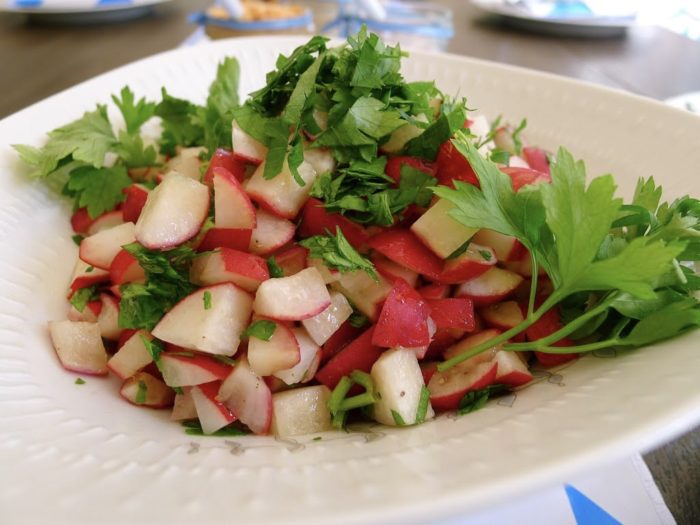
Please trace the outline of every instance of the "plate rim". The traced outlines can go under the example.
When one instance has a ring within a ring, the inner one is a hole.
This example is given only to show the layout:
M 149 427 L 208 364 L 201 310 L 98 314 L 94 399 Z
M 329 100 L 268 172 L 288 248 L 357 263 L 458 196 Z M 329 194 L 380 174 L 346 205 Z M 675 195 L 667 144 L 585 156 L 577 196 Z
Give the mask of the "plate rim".
M 688 400 L 685 404 L 679 402 L 673 409 L 664 413 L 664 417 L 658 417 L 644 425 L 638 425 L 625 433 L 624 437 L 587 449 L 585 454 L 579 453 L 545 468 L 538 468 L 535 476 L 518 476 L 515 483 L 505 488 L 505 493 L 523 495 L 536 491 L 552 483 L 553 478 L 562 478 L 562 473 L 566 472 L 566 477 L 592 469 L 621 456 L 631 444 L 646 450 L 680 434 L 689 427 L 688 420 L 700 420 L 700 404 Z M 584 85 L 597 90 L 628 98 L 633 97 L 646 104 L 667 108 L 663 103 L 643 96 L 631 94 L 619 89 L 611 88 L 550 73 L 458 55 L 450 55 L 454 58 L 504 70 L 518 71 L 572 85 Z M 185 53 L 188 49 L 174 49 L 155 54 L 129 63 L 79 83 L 31 105 L 0 120 L 0 128 L 13 125 L 15 120 L 39 106 L 50 104 L 65 93 L 90 84 L 108 76 L 119 75 L 121 71 L 139 63 L 157 60 L 163 56 Z M 415 518 L 436 518 L 436 501 L 432 500 L 428 505 L 418 502 L 408 508 L 399 509 L 392 507 L 384 510 L 379 517 L 389 520 L 406 517 L 409 513 Z M 457 489 L 437 499 L 441 507 L 438 513 L 444 517 L 452 516 L 464 506 L 459 500 L 465 494 Z M 244 37 L 233 41 L 221 41 L 202 45 L 225 48 L 243 41 L 275 40 L 290 44 L 305 42 L 307 37 Z M 344 516 L 356 522 L 376 521 L 379 513 L 373 508 L 370 515 L 360 513 L 356 516 Z M 503 495 L 485 497 L 481 505 L 469 505 L 469 511 L 490 505 L 496 500 L 503 500 Z M 414 54 L 445 57 L 444 53 L 414 52 Z M 199 46 L 190 48 L 195 55 Z M 692 115 L 688 115 L 688 119 L 697 119 Z

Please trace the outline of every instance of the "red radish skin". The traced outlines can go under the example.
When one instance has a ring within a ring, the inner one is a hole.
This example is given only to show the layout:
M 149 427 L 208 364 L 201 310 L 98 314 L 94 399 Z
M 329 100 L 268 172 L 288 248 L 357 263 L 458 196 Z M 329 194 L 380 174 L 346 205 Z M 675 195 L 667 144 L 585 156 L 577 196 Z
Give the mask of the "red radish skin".
M 526 364 L 517 353 L 502 351 L 498 351 L 494 359 L 498 366 L 498 373 L 495 379 L 496 383 L 508 385 L 512 387 L 518 387 L 530 382 L 533 378 L 532 374 L 530 373 Z
M 538 321 L 526 329 L 525 334 L 528 341 L 536 341 L 548 336 L 562 328 L 559 312 L 557 308 L 553 308 L 540 317 Z M 577 358 L 578 354 L 574 353 L 558 354 L 552 354 L 535 351 L 535 355 L 539 363 L 545 367 L 551 367 L 561 365 Z M 550 345 L 551 346 L 561 347 L 574 346 L 575 342 L 566 337 Z
M 302 221 L 299 228 L 299 234 L 301 238 L 306 238 L 318 235 L 324 235 L 329 231 L 334 234 L 337 228 L 339 228 L 352 246 L 358 250 L 363 251 L 365 250 L 368 235 L 364 228 L 341 215 L 337 213 L 331 213 L 327 212 L 320 201 L 314 198 L 309 198 L 304 206 L 302 214 Z
M 371 259 L 377 271 L 389 281 L 393 283 L 397 279 L 402 279 L 407 282 L 410 286 L 414 288 L 418 281 L 418 273 L 400 265 L 376 253 L 372 255 Z
M 467 160 L 455 147 L 449 139 L 440 146 L 437 158 L 437 176 L 439 184 L 448 186 L 454 188 L 454 181 L 456 180 L 471 184 L 479 187 L 479 183 L 475 173 Z
M 79 289 L 88 287 L 105 282 L 109 281 L 111 275 L 107 271 L 97 268 L 91 266 L 79 259 L 77 260 L 68 294 L 69 299 L 77 289 Z
M 456 410 L 461 400 L 468 392 L 482 389 L 494 383 L 498 372 L 498 364 L 494 362 L 480 363 L 472 368 L 465 368 L 458 365 L 445 372 L 436 372 L 431 378 L 428 387 L 431 393 L 430 400 L 434 410 L 441 411 Z
M 340 351 L 323 366 L 316 374 L 316 380 L 325 385 L 332 390 L 337 384 L 343 376 L 348 375 L 355 370 L 369 372 L 372 366 L 383 352 L 385 350 L 372 343 L 373 336 L 375 329 L 371 327 Z
M 442 299 L 428 299 L 427 302 L 430 308 L 430 315 L 435 323 L 437 329 L 448 329 L 452 328 L 472 332 L 475 328 L 475 320 L 473 302 L 466 298 L 446 298 Z
M 243 251 L 247 251 L 251 243 L 252 233 L 252 229 L 219 228 L 213 227 L 206 231 L 201 241 L 197 247 L 197 251 L 201 252 L 214 250 L 218 248 L 228 248 Z
M 204 183 L 211 187 L 213 185 L 214 171 L 218 168 L 224 168 L 240 182 L 244 181 L 246 173 L 246 164 L 234 155 L 232 151 L 222 148 L 218 148 L 211 157 L 207 170 L 203 178 Z
M 122 208 L 123 220 L 126 222 L 131 222 L 136 223 L 147 200 L 150 190 L 141 184 L 133 184 L 124 190 L 125 198 Z
M 385 173 L 394 180 L 397 185 L 400 183 L 401 168 L 405 165 L 423 172 L 430 176 L 435 176 L 438 167 L 433 163 L 419 158 L 407 156 L 395 156 L 388 159 L 385 169 Z
M 94 219 L 89 216 L 87 208 L 82 207 L 84 208 L 80 208 L 73 213 L 70 220 L 73 231 L 78 234 L 85 234 L 88 230 L 94 221 Z
M 493 267 L 494 267 L 497 261 L 495 253 L 491 248 L 479 245 L 475 243 L 471 243 L 465 252 L 454 258 L 446 260 L 439 276 L 439 281 L 443 283 L 452 284 L 458 284 L 475 278 L 485 273 Z
M 432 377 L 437 371 L 437 367 L 439 363 L 436 361 L 424 361 L 420 363 L 421 372 L 423 377 L 423 382 L 427 385 Z
M 545 174 L 550 175 L 550 168 L 546 152 L 540 148 L 534 147 L 523 147 L 523 156 L 532 169 Z
M 551 179 L 550 175 L 525 167 L 502 167 L 500 170 L 510 177 L 512 185 L 514 191 L 518 191 L 523 187 L 529 185 L 534 185 L 542 183 L 550 183 Z
M 368 242 L 369 246 L 394 262 L 429 278 L 437 280 L 442 269 L 442 263 L 436 256 L 425 247 L 411 231 L 398 228 L 393 228 L 385 231 L 371 238 Z
M 388 348 L 400 346 L 408 348 L 425 346 L 430 344 L 430 335 L 428 327 L 428 319 L 430 315 L 430 308 L 427 302 L 407 283 L 401 279 L 397 279 L 382 308 L 372 339 L 372 343 L 377 346 Z
M 320 347 L 311 339 L 305 329 L 301 328 L 292 328 L 292 331 L 299 345 L 300 357 L 299 361 L 293 367 L 275 372 L 273 375 L 281 379 L 288 385 L 305 383 L 313 379 L 318 369 L 320 361 L 321 351 Z
M 326 342 L 322 347 L 321 364 L 325 364 L 329 360 L 337 354 L 351 342 L 361 334 L 363 330 L 361 327 L 354 327 L 348 320 L 340 326 L 340 327 Z
M 417 290 L 420 295 L 426 299 L 441 299 L 449 297 L 451 292 L 451 289 L 449 285 L 437 283 L 433 283 L 419 288 Z
M 129 283 L 145 283 L 145 273 L 143 269 L 139 264 L 137 259 L 128 252 L 122 249 L 117 254 L 114 258 L 110 266 L 109 271 L 110 279 L 113 284 L 118 285 Z

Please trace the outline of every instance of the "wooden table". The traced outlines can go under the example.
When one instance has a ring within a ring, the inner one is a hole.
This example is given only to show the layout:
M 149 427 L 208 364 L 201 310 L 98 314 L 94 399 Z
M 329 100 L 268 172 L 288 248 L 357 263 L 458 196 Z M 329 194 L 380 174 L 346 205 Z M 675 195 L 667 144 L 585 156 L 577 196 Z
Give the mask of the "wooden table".
M 624 38 L 603 40 L 555 38 L 520 32 L 502 26 L 495 20 L 482 16 L 463 0 L 443 0 L 455 13 L 455 37 L 450 44 L 449 51 L 574 77 L 660 99 L 691 91 L 700 91 L 700 44 L 658 28 L 636 28 Z M 167 5 L 159 6 L 151 16 L 126 23 L 73 27 L 27 24 L 22 16 L 0 16 L 0 94 L 0 118 L 88 78 L 140 58 L 178 46 L 195 28 L 185 20 L 189 12 L 202 9 L 211 4 L 210 0 L 176 0 Z M 671 510 L 680 524 L 700 523 L 700 427 L 673 442 L 646 455 L 646 460 Z

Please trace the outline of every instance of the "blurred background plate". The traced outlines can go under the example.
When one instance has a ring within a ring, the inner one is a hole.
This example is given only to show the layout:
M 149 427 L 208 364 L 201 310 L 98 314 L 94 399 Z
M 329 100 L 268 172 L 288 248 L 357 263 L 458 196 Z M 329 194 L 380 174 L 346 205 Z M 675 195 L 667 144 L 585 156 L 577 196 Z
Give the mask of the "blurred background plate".
M 630 12 L 619 12 L 615 14 L 598 14 L 589 7 L 587 2 L 582 1 L 516 0 L 472 0 L 472 3 L 484 12 L 499 17 L 504 23 L 518 29 L 554 35 L 572 37 L 605 38 L 621 36 L 635 23 L 636 17 Z
M 165 3 L 171 0 L 4 0 L 0 5 L 0 12 L 25 14 L 31 22 L 51 24 L 87 24 L 123 21 L 138 18 L 149 14 L 155 5 Z

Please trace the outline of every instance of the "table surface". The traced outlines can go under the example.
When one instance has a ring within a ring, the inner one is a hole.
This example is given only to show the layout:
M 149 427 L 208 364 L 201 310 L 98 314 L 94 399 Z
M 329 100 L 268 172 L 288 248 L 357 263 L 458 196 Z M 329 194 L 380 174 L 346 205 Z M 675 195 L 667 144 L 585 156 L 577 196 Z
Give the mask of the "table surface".
M 452 52 L 569 76 L 659 99 L 700 89 L 700 44 L 657 27 L 639 27 L 629 31 L 626 37 L 611 39 L 581 39 L 554 37 L 523 32 L 508 28 L 495 18 L 485 16 L 462 0 L 441 0 L 454 10 L 455 35 L 448 48 Z M 3 65 L 3 73 L 0 77 L 0 118 L 86 79 L 146 56 L 178 46 L 195 29 L 186 19 L 187 13 L 205 8 L 212 0 L 176 0 L 155 8 L 149 16 L 128 22 L 100 25 L 69 26 L 29 23 L 23 15 L 0 15 L 0 61 Z M 647 455 L 645 459 L 667 503 L 679 524 L 700 523 L 700 427 Z

